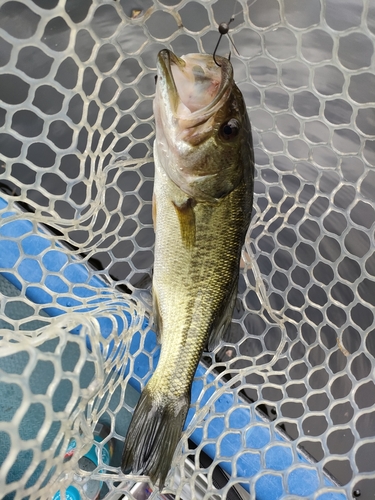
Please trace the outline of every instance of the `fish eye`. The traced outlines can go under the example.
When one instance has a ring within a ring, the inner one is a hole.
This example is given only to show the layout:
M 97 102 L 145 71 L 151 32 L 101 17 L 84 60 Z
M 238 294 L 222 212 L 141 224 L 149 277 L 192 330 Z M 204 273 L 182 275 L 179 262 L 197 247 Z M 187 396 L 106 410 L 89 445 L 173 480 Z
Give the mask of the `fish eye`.
M 220 135 L 223 139 L 228 141 L 232 140 L 238 135 L 240 127 L 239 122 L 235 119 L 230 119 L 229 121 L 223 124 L 220 128 Z

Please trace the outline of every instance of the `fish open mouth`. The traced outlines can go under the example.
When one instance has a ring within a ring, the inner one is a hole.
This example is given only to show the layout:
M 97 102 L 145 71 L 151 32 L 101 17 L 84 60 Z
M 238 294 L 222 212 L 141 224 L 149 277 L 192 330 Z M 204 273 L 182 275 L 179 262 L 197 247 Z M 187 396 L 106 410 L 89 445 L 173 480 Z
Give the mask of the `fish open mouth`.
M 181 118 L 191 118 L 193 114 L 212 112 L 219 104 L 227 90 L 228 86 L 232 79 L 232 67 L 230 63 L 227 59 L 218 56 L 217 58 L 222 67 L 217 66 L 213 60 L 212 56 L 200 54 L 189 54 L 180 58 L 170 51 L 165 49 L 159 52 L 158 59 L 158 74 L 159 80 L 165 91 L 163 96 L 168 103 L 173 114 Z

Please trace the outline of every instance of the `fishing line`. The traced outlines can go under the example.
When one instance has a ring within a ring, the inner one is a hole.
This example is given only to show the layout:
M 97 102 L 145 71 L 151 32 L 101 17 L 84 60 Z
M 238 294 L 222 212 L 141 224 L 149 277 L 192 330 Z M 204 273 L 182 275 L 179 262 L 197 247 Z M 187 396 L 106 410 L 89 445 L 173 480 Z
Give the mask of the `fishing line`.
M 242 8 L 239 12 L 235 13 L 236 7 L 237 2 L 234 3 L 232 14 L 231 17 L 232 18 L 234 19 L 243 12 L 243 10 Z

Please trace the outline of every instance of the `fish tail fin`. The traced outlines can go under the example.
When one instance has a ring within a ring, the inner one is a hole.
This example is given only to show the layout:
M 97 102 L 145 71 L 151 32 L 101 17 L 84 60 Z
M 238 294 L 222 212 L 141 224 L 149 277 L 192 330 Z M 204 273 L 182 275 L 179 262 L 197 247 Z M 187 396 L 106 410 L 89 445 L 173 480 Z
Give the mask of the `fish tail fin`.
M 190 402 L 189 392 L 179 397 L 171 399 L 163 398 L 157 393 L 152 392 L 146 386 L 135 409 L 125 441 L 122 457 L 121 468 L 124 473 L 140 474 L 149 476 L 153 484 L 159 483 L 159 490 L 162 490 L 171 465 L 175 450 L 180 439 Z

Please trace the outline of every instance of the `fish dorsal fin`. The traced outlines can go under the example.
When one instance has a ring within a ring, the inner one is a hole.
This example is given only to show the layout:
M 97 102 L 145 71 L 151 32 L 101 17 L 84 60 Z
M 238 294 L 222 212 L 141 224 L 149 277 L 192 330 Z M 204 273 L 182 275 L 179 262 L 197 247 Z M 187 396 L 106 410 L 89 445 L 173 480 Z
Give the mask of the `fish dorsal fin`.
M 188 198 L 185 202 L 181 203 L 172 202 L 179 220 L 180 230 L 181 237 L 184 244 L 187 248 L 191 248 L 195 245 L 196 231 L 194 206 L 197 204 L 193 198 Z
M 214 350 L 217 346 L 223 337 L 231 322 L 236 298 L 237 298 L 237 294 L 238 286 L 237 287 L 238 280 L 236 279 L 227 300 L 224 301 L 222 306 L 213 324 L 207 341 L 206 350 L 210 352 Z

